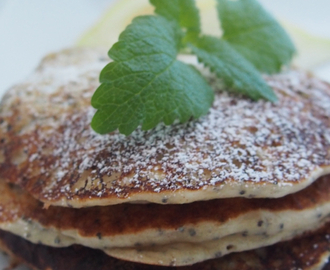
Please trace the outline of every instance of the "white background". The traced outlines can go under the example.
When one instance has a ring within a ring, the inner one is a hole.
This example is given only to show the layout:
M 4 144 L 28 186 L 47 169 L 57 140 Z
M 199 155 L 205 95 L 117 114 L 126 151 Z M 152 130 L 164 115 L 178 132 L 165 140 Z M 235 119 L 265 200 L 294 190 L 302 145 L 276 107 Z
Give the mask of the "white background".
M 0 0 L 0 96 L 7 88 L 25 78 L 33 69 L 44 55 L 50 52 L 59 50 L 63 48 L 72 46 L 85 30 L 89 28 L 114 0 L 49 0 L 45 1 L 41 0 Z M 315 34 L 330 38 L 330 15 L 329 17 L 330 4 L 330 0 L 261 0 L 265 7 L 276 16 L 284 19 L 300 26 Z
M 41 58 L 49 52 L 56 51 L 68 47 L 73 46 L 82 33 L 93 24 L 113 1 L 107 0 L 5 0 L 0 0 L 0 97 L 7 88 L 25 78 L 37 65 Z M 267 9 L 277 17 L 293 23 L 317 35 L 330 38 L 330 15 L 329 17 L 330 4 L 330 0 L 261 0 Z M 330 80 L 330 65 L 321 67 L 316 70 L 319 75 Z M 0 255 L 0 269 L 3 269 L 8 263 L 5 257 Z M 25 269 L 21 267 L 20 270 Z

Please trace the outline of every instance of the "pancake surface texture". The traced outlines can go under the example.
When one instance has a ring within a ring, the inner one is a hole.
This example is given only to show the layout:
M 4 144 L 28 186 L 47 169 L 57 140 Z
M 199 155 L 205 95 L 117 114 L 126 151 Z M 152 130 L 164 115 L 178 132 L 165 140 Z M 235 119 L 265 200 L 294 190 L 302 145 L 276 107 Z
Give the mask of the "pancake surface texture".
M 46 57 L 35 73 L 26 81 L 10 89 L 1 103 L 0 116 L 0 161 L 1 179 L 19 185 L 47 205 L 82 207 L 146 201 L 163 204 L 186 203 L 195 201 L 234 197 L 280 197 L 303 189 L 319 177 L 330 172 L 330 86 L 303 72 L 292 71 L 266 78 L 269 85 L 273 87 L 280 100 L 275 104 L 264 101 L 255 102 L 219 91 L 216 95 L 214 104 L 208 115 L 184 124 L 166 126 L 161 124 L 151 131 L 137 130 L 127 137 L 116 132 L 103 136 L 91 131 L 90 122 L 94 112 L 90 105 L 90 99 L 98 84 L 98 74 L 108 61 L 101 51 L 81 49 L 72 49 Z

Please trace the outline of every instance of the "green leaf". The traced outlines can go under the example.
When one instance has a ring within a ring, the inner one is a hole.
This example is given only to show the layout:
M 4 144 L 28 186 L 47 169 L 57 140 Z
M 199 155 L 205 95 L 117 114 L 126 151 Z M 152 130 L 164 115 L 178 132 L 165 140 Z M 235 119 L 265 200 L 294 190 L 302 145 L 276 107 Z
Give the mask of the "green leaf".
M 223 39 L 227 40 L 234 48 L 254 65 L 259 71 L 269 73 L 274 73 L 279 71 L 283 65 L 289 64 L 295 52 L 295 48 L 289 37 L 284 30 L 275 20 L 272 16 L 268 13 L 254 0 L 217 0 L 217 6 L 222 28 L 224 32 Z
M 141 124 L 143 129 L 150 129 L 156 126 L 161 121 L 168 125 L 173 123 L 176 118 L 183 122 L 193 117 L 197 118 L 207 113 L 213 101 L 213 91 L 198 71 L 194 68 L 176 60 L 181 38 L 180 32 L 164 18 L 159 16 L 143 16 L 135 19 L 120 36 L 119 41 L 109 50 L 109 55 L 114 61 L 106 66 L 102 71 L 100 77 L 101 84 L 92 97 L 92 104 L 97 110 L 92 121 L 92 127 L 97 132 L 103 134 L 119 129 L 121 133 L 128 135 L 132 132 Z
M 184 28 L 186 33 L 184 40 L 191 41 L 195 39 L 200 33 L 201 29 L 200 24 L 200 20 L 199 11 L 196 6 L 194 0 L 150 0 L 150 3 L 156 7 L 155 12 L 160 15 L 164 17 L 170 21 L 174 21 L 178 23 L 180 27 Z
M 222 78 L 227 86 L 255 100 L 262 98 L 272 101 L 276 101 L 277 99 L 272 89 L 268 86 L 259 73 L 253 66 L 252 64 L 243 57 L 227 42 L 214 37 L 204 36 L 195 44 L 190 46 L 194 54 L 196 54 L 201 62 L 208 66 L 216 73 L 218 77 Z

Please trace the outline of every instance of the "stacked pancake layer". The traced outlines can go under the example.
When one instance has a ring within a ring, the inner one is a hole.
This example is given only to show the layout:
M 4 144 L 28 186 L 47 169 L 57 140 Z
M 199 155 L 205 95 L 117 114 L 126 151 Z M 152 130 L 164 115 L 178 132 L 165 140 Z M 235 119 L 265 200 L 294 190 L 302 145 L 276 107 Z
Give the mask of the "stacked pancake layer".
M 278 244 L 255 250 L 237 253 L 233 253 L 227 256 L 213 260 L 211 260 L 189 266 L 177 267 L 168 267 L 140 264 L 133 263 L 126 261 L 118 260 L 106 255 L 100 251 L 80 246 L 74 246 L 66 248 L 54 248 L 47 246 L 32 243 L 14 235 L 0 230 L 0 248 L 4 249 L 14 257 L 17 263 L 24 262 L 34 269 L 43 270 L 67 269 L 74 270 L 88 270 L 92 269 L 105 270 L 211 270 L 215 269 L 238 270 L 259 270 L 270 269 L 274 270 L 293 269 L 316 270 L 322 269 L 325 270 L 330 270 L 330 263 L 323 267 L 327 262 L 329 255 L 330 232 L 329 227 L 325 227 L 312 234 L 290 241 L 282 242 Z
M 240 197 L 280 197 L 302 189 L 330 170 L 330 134 L 329 114 L 330 94 L 328 85 L 301 72 L 293 71 L 267 79 L 280 99 L 276 104 L 263 101 L 255 102 L 221 92 L 216 94 L 214 105 L 207 116 L 187 123 L 168 126 L 160 125 L 148 132 L 138 130 L 128 137 L 114 132 L 105 136 L 95 134 L 89 125 L 94 112 L 90 105 L 91 96 L 98 85 L 98 74 L 106 62 L 97 52 L 80 53 L 71 51 L 47 57 L 32 77 L 9 91 L 2 102 L 0 115 L 2 139 L 1 152 L 1 178 L 21 186 L 35 197 L 46 204 L 77 207 L 147 201 L 161 204 L 182 203 L 220 198 Z
M 229 253 L 253 249 L 274 244 L 320 228 L 326 224 L 330 216 L 330 168 L 330 86 L 304 73 L 292 70 L 266 79 L 280 97 L 277 105 L 263 101 L 255 102 L 218 91 L 213 108 L 208 115 L 200 119 L 168 127 L 161 125 L 150 131 L 136 130 L 129 138 L 114 132 L 105 136 L 95 134 L 88 125 L 94 112 L 90 105 L 90 98 L 98 83 L 97 77 L 106 60 L 98 50 L 79 50 L 75 49 L 48 56 L 33 75 L 25 82 L 12 88 L 3 99 L 0 110 L 1 149 L 0 158 L 0 228 L 26 239 L 32 243 L 58 247 L 66 247 L 77 244 L 101 250 L 113 257 L 155 265 L 182 266 L 224 256 Z M 321 248 L 314 265 L 322 266 L 328 253 Z

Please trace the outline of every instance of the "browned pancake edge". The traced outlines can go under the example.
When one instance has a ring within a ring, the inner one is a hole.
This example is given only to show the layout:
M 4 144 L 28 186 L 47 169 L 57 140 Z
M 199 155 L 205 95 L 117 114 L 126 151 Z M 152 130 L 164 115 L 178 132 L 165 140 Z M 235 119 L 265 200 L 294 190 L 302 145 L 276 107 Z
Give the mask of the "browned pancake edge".
M 17 259 L 35 269 L 44 270 L 62 270 L 66 269 L 75 270 L 88 270 L 92 269 L 103 270 L 218 270 L 222 269 L 231 270 L 259 270 L 270 269 L 274 270 L 297 269 L 311 270 L 316 268 L 326 270 L 330 269 L 330 263 L 326 264 L 326 259 L 330 253 L 330 227 L 328 223 L 327 225 L 315 232 L 293 240 L 281 243 L 268 247 L 250 251 L 228 255 L 222 258 L 211 260 L 191 266 L 181 267 L 165 267 L 139 264 L 122 261 L 110 257 L 106 255 L 101 251 L 96 250 L 80 246 L 73 246 L 66 248 L 55 248 L 37 244 L 33 244 L 25 240 L 10 233 L 0 230 L 0 246 Z
M 171 204 L 232 197 L 279 197 L 303 189 L 319 177 L 330 172 L 330 89 L 329 85 L 304 72 L 294 70 L 267 78 L 268 83 L 279 97 L 279 101 L 273 104 L 265 101 L 256 102 L 221 92 L 217 92 L 214 104 L 207 116 L 181 124 L 166 126 L 161 124 L 149 132 L 139 129 L 127 137 L 117 132 L 101 136 L 91 130 L 90 121 L 95 111 L 89 106 L 93 91 L 98 87 L 98 76 L 101 69 L 107 62 L 102 52 L 83 49 L 72 49 L 55 54 L 45 59 L 34 74 L 26 81 L 10 89 L 1 103 L 0 114 L 0 167 L 2 179 L 19 185 L 35 197 L 47 204 L 77 207 L 147 201 L 162 204 Z

